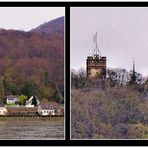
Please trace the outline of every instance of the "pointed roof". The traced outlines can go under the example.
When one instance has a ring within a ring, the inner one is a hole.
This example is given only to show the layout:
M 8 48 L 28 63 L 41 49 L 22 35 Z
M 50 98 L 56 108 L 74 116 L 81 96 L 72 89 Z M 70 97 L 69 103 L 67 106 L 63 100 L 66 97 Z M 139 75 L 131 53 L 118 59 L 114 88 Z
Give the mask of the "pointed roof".
M 133 68 L 132 81 L 135 82 L 136 81 L 135 68 L 135 62 L 133 58 Z

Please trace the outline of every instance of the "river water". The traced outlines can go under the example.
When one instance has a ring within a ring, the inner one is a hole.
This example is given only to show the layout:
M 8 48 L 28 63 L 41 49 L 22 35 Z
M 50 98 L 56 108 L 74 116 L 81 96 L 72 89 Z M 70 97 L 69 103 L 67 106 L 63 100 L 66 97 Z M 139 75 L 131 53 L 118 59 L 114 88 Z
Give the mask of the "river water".
M 43 140 L 64 139 L 64 126 L 63 122 L 59 122 L 43 121 L 0 121 L 0 140 Z

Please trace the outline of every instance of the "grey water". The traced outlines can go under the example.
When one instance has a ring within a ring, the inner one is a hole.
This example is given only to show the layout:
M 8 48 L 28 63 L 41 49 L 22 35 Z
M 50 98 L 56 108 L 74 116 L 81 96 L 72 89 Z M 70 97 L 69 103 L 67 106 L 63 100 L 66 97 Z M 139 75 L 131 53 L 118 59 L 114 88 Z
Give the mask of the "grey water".
M 0 121 L 0 140 L 55 140 L 64 139 L 64 124 L 60 122 L 58 123 L 56 122 L 54 123 L 50 121 L 46 122 L 42 121 L 22 121 L 18 122 L 12 121 Z

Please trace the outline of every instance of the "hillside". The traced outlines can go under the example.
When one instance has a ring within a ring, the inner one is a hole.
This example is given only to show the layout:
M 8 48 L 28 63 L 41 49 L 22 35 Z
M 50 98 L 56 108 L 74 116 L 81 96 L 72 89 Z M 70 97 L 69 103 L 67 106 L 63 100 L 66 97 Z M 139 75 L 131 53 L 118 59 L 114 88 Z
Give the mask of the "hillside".
M 61 103 L 63 102 L 64 78 L 64 38 L 60 35 L 55 32 L 45 34 L 41 34 L 37 32 L 28 32 L 13 30 L 9 30 L 1 29 L 0 32 L 0 98 L 3 99 L 5 95 L 11 94 L 18 95 L 23 94 L 29 97 L 32 95 L 37 95 L 40 99 L 44 98 L 48 99 L 55 100 Z M 45 27 L 41 27 L 42 29 Z
M 35 28 L 31 30 L 31 32 L 46 33 L 50 34 L 55 33 L 56 33 L 63 36 L 64 34 L 64 17 L 63 16 L 56 19 L 50 21 L 41 25 L 40 26 Z
M 106 78 L 102 80 L 98 77 L 87 77 L 86 72 L 82 69 L 79 70 L 79 72 L 73 70 L 71 73 L 71 133 L 72 139 L 148 139 L 148 115 L 147 111 L 148 107 L 148 79 L 145 79 L 145 81 L 139 73 L 135 72 L 135 77 L 133 80 L 133 71 L 128 71 L 125 69 L 118 68 L 114 69 L 107 69 L 107 74 Z

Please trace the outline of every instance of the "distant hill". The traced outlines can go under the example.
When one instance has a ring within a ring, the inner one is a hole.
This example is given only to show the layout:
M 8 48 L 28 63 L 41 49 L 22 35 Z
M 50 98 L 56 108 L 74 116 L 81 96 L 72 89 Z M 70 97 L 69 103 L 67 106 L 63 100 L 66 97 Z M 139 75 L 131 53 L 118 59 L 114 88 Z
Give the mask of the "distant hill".
M 45 24 L 38 27 L 32 31 L 27 32 L 15 30 L 10 30 L 0 29 L 0 100 L 4 95 L 11 94 L 17 95 L 22 94 L 26 95 L 29 97 L 34 94 L 41 98 L 51 99 L 55 99 L 59 102 L 63 102 L 64 84 L 64 34 L 63 30 L 64 26 L 64 17 L 62 17 L 49 22 L 49 30 L 48 27 L 48 23 Z M 61 33 L 57 33 L 58 30 Z M 4 89 L 4 94 L 2 93 Z M 62 31 L 63 35 L 61 36 Z
M 38 27 L 31 30 L 31 32 L 46 33 L 50 34 L 54 33 L 58 33 L 59 34 L 64 35 L 64 17 L 62 17 L 64 16 L 60 17 L 56 19 L 55 19 L 43 24 Z

